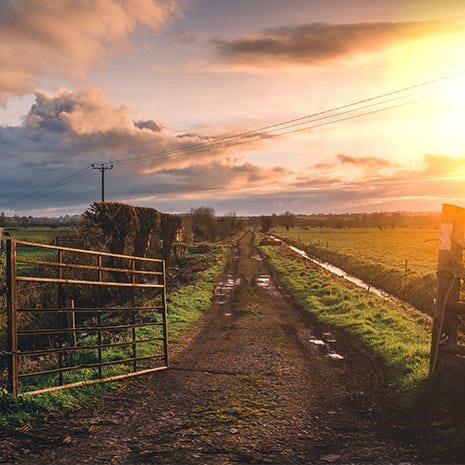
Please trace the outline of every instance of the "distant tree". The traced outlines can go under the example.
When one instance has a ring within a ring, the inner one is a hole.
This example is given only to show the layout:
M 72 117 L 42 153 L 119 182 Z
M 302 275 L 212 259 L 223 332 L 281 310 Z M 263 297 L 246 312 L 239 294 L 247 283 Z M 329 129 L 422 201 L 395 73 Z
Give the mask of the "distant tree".
M 222 217 L 217 218 L 217 229 L 218 235 L 222 240 L 229 236 L 233 234 L 240 229 L 241 225 L 236 216 L 235 212 L 228 212 Z
M 182 229 L 182 220 L 179 215 L 175 215 L 162 213 L 160 219 L 160 223 L 162 246 L 162 255 L 164 259 L 168 262 L 170 260 L 173 243 L 175 242 L 179 231 Z
M 288 211 L 287 211 L 279 216 L 279 221 L 281 225 L 285 227 L 288 232 L 290 228 L 295 226 L 297 220 L 296 215 L 293 214 Z
M 2 227 L 6 226 L 6 217 L 4 212 L 1 212 L 0 215 L 0 227 Z
M 264 234 L 268 233 L 273 224 L 272 217 L 270 216 L 260 216 L 261 227 Z
M 191 220 L 193 235 L 194 233 L 194 240 L 199 241 L 215 241 L 217 234 L 217 220 L 215 216 L 215 212 L 213 208 L 202 206 L 204 207 L 192 208 L 189 215 Z

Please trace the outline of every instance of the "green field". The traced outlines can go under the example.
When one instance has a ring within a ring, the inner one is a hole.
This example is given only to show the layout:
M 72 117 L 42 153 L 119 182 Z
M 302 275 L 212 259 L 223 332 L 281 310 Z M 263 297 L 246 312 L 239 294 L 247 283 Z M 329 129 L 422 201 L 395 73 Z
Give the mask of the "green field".
M 288 231 L 282 227 L 275 227 L 272 233 L 285 241 L 306 251 L 309 255 L 332 264 L 361 279 L 370 285 L 383 290 L 407 302 L 431 316 L 434 306 L 436 279 L 436 266 L 439 230 L 424 228 L 398 228 L 394 229 L 358 228 L 337 229 L 323 228 L 293 228 Z
M 56 237 L 65 237 L 70 234 L 71 228 L 67 227 L 59 227 L 55 228 L 47 227 L 26 227 L 22 228 L 7 228 L 6 230 L 10 235 L 14 239 L 27 242 L 49 244 L 53 244 Z M 43 260 L 48 258 L 53 255 L 52 251 L 44 249 L 19 246 L 18 245 L 17 252 L 19 258 L 31 260 Z M 17 271 L 18 274 L 25 274 L 31 267 L 31 265 L 25 264 L 18 264 Z M 4 256 L 5 252 L 4 247 L 2 247 L 2 255 L 1 262 L 4 263 L 6 258 Z
M 53 242 L 56 237 L 67 236 L 73 228 L 67 227 L 58 227 L 54 228 L 50 227 L 25 227 L 23 228 L 6 228 L 6 231 L 10 234 L 13 239 L 30 242 L 43 243 L 49 244 Z
M 420 228 L 397 228 L 393 229 L 363 228 L 336 229 L 330 228 L 293 228 L 288 231 L 283 227 L 275 227 L 272 232 L 278 236 L 306 246 L 311 245 L 328 249 L 337 253 L 354 257 L 359 260 L 372 264 L 381 264 L 387 268 L 424 274 L 435 272 L 436 267 L 439 233 L 438 229 Z

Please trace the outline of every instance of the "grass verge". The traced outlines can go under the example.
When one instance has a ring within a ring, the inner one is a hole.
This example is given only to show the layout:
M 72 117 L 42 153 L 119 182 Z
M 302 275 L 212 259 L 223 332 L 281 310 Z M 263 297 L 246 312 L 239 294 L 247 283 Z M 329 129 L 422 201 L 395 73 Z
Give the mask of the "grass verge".
M 384 361 L 388 368 L 390 380 L 395 389 L 400 405 L 405 406 L 411 405 L 414 398 L 426 381 L 428 372 L 430 341 L 429 319 L 422 313 L 407 305 L 386 301 L 362 291 L 310 264 L 285 247 L 261 246 L 260 248 L 266 256 L 273 271 L 281 285 L 293 295 L 298 304 L 314 315 L 320 322 L 340 328 L 358 340 L 372 353 Z
M 387 377 L 386 381 L 393 390 L 395 405 L 390 404 L 388 408 L 394 408 L 393 419 L 401 424 L 402 438 L 407 441 L 426 441 L 432 456 L 444 463 L 455 462 L 462 463 L 465 449 L 465 407 L 463 401 L 465 394 L 465 368 L 463 360 L 454 360 L 443 364 L 436 378 L 428 381 L 431 321 L 425 314 L 407 305 L 384 300 L 361 290 L 306 261 L 284 246 L 259 246 L 267 261 L 276 279 L 294 298 L 298 305 L 312 314 L 320 323 L 339 328 L 364 347 L 369 357 L 371 353 L 374 361 L 382 361 Z

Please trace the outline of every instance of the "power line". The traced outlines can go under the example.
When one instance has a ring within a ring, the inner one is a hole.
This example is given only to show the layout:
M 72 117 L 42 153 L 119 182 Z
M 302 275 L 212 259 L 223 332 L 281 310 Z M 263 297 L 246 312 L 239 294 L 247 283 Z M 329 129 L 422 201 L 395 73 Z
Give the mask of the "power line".
M 66 177 L 59 181 L 48 186 L 28 194 L 23 195 L 12 199 L 6 202 L 0 203 L 0 206 L 4 207 L 32 198 L 32 202 L 33 201 L 47 197 L 51 193 L 53 193 L 74 184 L 79 181 L 88 174 L 88 166 Z
M 188 155 L 197 153 L 217 146 L 228 147 L 236 146 L 250 143 L 254 141 L 269 139 L 320 127 L 365 116 L 422 101 L 432 97 L 430 96 L 375 110 L 356 114 L 349 117 L 339 118 L 340 116 L 361 111 L 365 109 L 414 96 L 426 90 L 422 90 L 394 97 L 343 111 L 325 114 L 335 110 L 329 110 L 304 117 L 288 121 L 284 123 L 277 123 L 267 127 L 273 127 L 275 132 L 256 132 L 257 130 L 240 133 L 236 137 L 230 136 L 202 143 L 154 153 L 119 161 L 114 161 L 115 164 L 123 165 L 144 162 L 142 161 L 173 159 L 183 155 Z M 340 106 L 339 108 L 346 108 L 355 104 Z M 313 123 L 324 120 L 328 120 L 323 123 L 315 124 Z M 363 100 L 366 102 L 374 100 L 374 98 Z M 305 126 L 297 129 L 290 129 L 300 126 Z M 314 116 L 319 116 L 316 118 L 310 119 Z M 302 121 L 305 117 L 306 121 Z
M 420 93 L 432 91 L 426 87 L 436 84 L 464 75 L 465 71 L 447 75 L 381 94 L 329 109 L 250 130 L 214 138 L 210 140 L 173 149 L 143 154 L 124 159 L 115 159 L 105 164 L 88 166 L 65 178 L 40 190 L 24 195 L 0 204 L 0 206 L 10 206 L 14 203 L 31 198 L 33 202 L 47 197 L 52 194 L 65 189 L 79 182 L 88 175 L 88 168 L 98 169 L 102 174 L 102 201 L 104 201 L 104 172 L 116 165 L 134 164 L 152 160 L 172 159 L 182 155 L 189 155 L 220 146 L 229 147 L 246 144 L 263 139 L 269 139 L 300 132 L 365 116 L 416 103 L 427 98 L 419 99 L 360 113 L 356 112 L 395 101 L 411 97 Z M 111 167 L 105 166 L 111 163 Z
M 399 95 L 408 91 L 421 88 L 465 74 L 465 71 L 447 75 L 388 92 L 383 93 L 378 95 L 335 107 L 330 109 L 314 113 L 300 117 L 250 130 L 225 136 L 208 141 L 168 150 L 149 153 L 129 158 L 111 160 L 115 164 L 130 164 L 148 160 L 163 155 L 169 156 L 184 152 L 191 153 L 190 149 L 205 148 L 212 147 L 226 143 L 231 140 L 251 138 L 250 141 L 255 140 L 262 134 L 267 131 L 284 129 L 288 126 L 298 122 L 304 124 L 317 117 L 328 115 L 324 118 L 330 118 L 332 113 L 349 108 L 355 108 L 350 111 L 357 111 L 356 107 L 364 103 L 371 102 L 396 95 L 400 98 L 405 98 L 405 96 Z M 383 101 L 374 104 L 381 105 Z M 421 92 L 429 91 L 427 88 Z

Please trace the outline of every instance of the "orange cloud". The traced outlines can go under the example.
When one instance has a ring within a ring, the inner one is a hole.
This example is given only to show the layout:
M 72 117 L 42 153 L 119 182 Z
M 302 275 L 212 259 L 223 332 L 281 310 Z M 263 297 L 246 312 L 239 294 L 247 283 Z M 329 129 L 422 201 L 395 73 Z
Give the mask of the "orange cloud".
M 332 169 L 338 166 L 345 165 L 350 165 L 367 169 L 374 170 L 386 168 L 392 168 L 398 165 L 390 160 L 376 157 L 361 157 L 349 155 L 342 154 L 338 154 L 335 158 L 324 162 L 313 165 L 311 168 L 320 170 L 327 169 Z
M 177 0 L 100 0 L 91 2 L 84 0 L 23 0 L 2 2 L 0 9 L 0 102 L 5 100 L 10 95 L 18 95 L 33 90 L 38 80 L 44 76 L 64 76 L 70 79 L 82 79 L 88 70 L 98 65 L 110 54 L 129 44 L 129 36 L 141 25 L 156 29 L 178 10 Z
M 458 158 L 448 157 L 443 155 L 431 154 L 426 154 L 423 158 L 423 163 L 424 167 L 423 172 L 425 176 L 429 176 L 458 175 L 465 175 L 465 157 Z
M 425 37 L 442 32 L 446 32 L 457 27 L 437 22 L 400 22 L 398 23 L 377 23 L 335 24 L 315 23 L 305 24 L 295 27 L 286 27 L 271 29 L 230 40 L 218 39 L 214 41 L 217 51 L 226 62 L 233 63 L 237 65 L 258 66 L 279 66 L 298 65 L 317 66 L 332 61 L 343 59 L 359 53 L 369 53 L 384 48 L 397 45 L 406 41 Z

